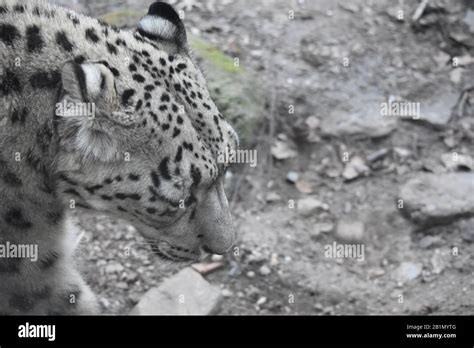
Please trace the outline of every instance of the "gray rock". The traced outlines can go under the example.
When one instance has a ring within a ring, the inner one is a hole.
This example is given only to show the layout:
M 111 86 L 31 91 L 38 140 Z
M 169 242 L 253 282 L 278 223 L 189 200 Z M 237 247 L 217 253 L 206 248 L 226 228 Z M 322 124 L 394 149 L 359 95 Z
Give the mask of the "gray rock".
M 382 137 L 388 135 L 396 128 L 397 122 L 395 117 L 387 116 L 383 116 L 380 111 L 380 102 L 373 101 L 368 103 L 366 109 L 361 109 L 350 112 L 343 110 L 337 110 L 323 119 L 320 126 L 321 131 L 323 135 L 338 136 L 350 135 L 359 136 L 366 136 L 372 138 Z
M 420 263 L 408 262 L 402 262 L 398 268 L 394 271 L 393 275 L 392 275 L 394 280 L 400 283 L 405 283 L 412 280 L 416 279 L 421 273 L 424 266 Z
M 452 115 L 452 110 L 458 101 L 459 95 L 457 91 L 450 89 L 444 89 L 442 93 L 434 95 L 431 99 L 421 103 L 420 108 L 420 119 L 404 118 L 404 120 L 411 120 L 426 123 L 437 129 L 442 129 L 446 127 L 450 120 Z
M 474 215 L 474 173 L 449 173 L 447 174 L 422 174 L 408 181 L 401 189 L 399 193 L 399 197 L 403 202 L 403 207 L 399 210 L 408 218 L 421 225 L 432 225 L 448 223 L 459 217 L 466 217 Z
M 336 237 L 343 241 L 350 242 L 361 242 L 364 238 L 364 223 L 360 221 L 339 221 L 337 225 L 336 232 Z
M 334 224 L 331 222 L 323 222 L 319 223 L 316 223 L 310 231 L 311 238 L 312 237 L 317 237 L 322 233 L 329 233 L 333 231 L 334 229 Z
M 351 159 L 349 163 L 347 163 L 342 174 L 345 180 L 349 181 L 354 179 L 362 175 L 367 175 L 370 171 L 369 167 L 364 163 L 363 159 L 357 156 L 356 156 Z
M 185 268 L 178 273 L 167 279 L 158 287 L 150 289 L 142 298 L 132 311 L 131 314 L 136 315 L 207 315 L 212 314 L 218 309 L 222 296 L 219 288 L 210 284 L 198 273 L 190 268 Z
M 297 205 L 298 210 L 301 215 L 305 216 L 309 216 L 316 213 L 319 210 L 329 210 L 329 206 L 328 205 L 313 197 L 307 197 L 302 199 L 298 200 Z
M 429 248 L 439 246 L 443 244 L 443 240 L 440 236 L 436 236 L 428 235 L 426 236 L 424 236 L 419 242 L 419 244 L 420 248 L 424 249 L 428 249 Z

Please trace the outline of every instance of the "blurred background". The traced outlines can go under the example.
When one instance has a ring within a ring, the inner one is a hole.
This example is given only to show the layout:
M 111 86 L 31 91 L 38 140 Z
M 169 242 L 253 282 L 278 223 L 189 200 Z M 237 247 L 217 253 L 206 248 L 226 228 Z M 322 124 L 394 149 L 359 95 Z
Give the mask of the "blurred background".
M 247 164 L 236 165 L 227 178 L 227 189 L 240 238 L 233 253 L 192 266 L 206 278 L 200 286 L 214 294 L 204 301 L 191 298 L 200 314 L 247 314 L 474 314 L 474 178 L 473 173 L 474 123 L 474 1 L 460 0 L 397 1 L 389 0 L 260 0 L 169 0 L 183 15 L 193 52 L 205 75 L 215 102 L 241 135 L 243 149 L 257 149 L 258 163 L 254 169 Z M 128 314 L 149 290 L 167 281 L 168 294 L 192 284 L 189 273 L 176 274 L 183 266 L 158 261 L 129 224 L 100 216 L 90 217 L 78 212 L 74 218 L 86 236 L 80 251 L 85 261 L 82 267 L 106 314 Z M 152 0 L 57 0 L 52 1 L 120 27 L 133 28 Z M 334 243 L 364 246 L 364 259 L 328 257 L 324 249 Z M 399 104 L 419 107 L 417 115 L 383 114 L 382 106 Z

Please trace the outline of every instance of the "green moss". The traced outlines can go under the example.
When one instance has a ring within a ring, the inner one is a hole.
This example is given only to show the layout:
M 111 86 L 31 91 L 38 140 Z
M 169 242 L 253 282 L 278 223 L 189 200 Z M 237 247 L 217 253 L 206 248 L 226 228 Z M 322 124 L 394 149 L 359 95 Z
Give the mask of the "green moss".
M 206 59 L 216 66 L 228 72 L 233 73 L 239 73 L 242 69 L 239 67 L 234 65 L 234 60 L 228 56 L 223 53 L 218 49 L 201 39 L 191 35 L 189 38 L 190 44 L 193 49 L 197 51 L 198 56 L 200 56 Z
M 137 20 L 146 14 L 143 12 L 138 11 L 129 9 L 122 9 L 124 10 L 120 10 L 107 13 L 103 15 L 99 16 L 99 18 L 109 24 L 114 25 L 121 25 L 125 23 L 129 23 L 135 19 Z

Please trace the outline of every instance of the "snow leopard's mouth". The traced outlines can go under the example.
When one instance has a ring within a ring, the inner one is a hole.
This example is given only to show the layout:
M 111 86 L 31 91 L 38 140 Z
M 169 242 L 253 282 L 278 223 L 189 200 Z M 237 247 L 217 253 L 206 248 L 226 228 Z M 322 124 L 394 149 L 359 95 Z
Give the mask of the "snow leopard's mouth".
M 193 262 L 197 261 L 201 259 L 200 253 L 191 251 L 182 247 L 174 246 L 169 243 L 164 241 L 161 241 L 156 243 L 150 243 L 153 252 L 159 257 L 167 261 L 180 262 Z

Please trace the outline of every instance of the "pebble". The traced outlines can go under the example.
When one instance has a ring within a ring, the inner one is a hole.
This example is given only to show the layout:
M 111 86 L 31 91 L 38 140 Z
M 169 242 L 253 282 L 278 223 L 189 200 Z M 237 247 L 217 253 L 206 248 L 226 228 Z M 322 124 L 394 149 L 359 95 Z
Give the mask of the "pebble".
M 286 180 L 291 183 L 293 184 L 297 182 L 299 178 L 299 174 L 298 173 L 294 171 L 291 171 L 287 173 Z
M 331 222 L 323 222 L 319 223 L 316 223 L 311 230 L 310 234 L 311 234 L 312 237 L 316 237 L 320 235 L 322 233 L 328 233 L 333 231 L 334 229 L 334 224 Z
M 297 157 L 298 153 L 286 142 L 278 140 L 274 144 L 271 149 L 271 153 L 275 159 L 279 160 L 283 160 L 295 157 Z
M 271 269 L 268 266 L 264 265 L 260 267 L 259 272 L 260 275 L 265 276 L 269 275 L 271 273 Z
M 281 196 L 277 193 L 272 191 L 272 192 L 267 193 L 266 197 L 265 198 L 266 202 L 270 203 L 279 201 L 281 200 Z
M 370 170 L 361 158 L 357 156 L 356 156 L 351 159 L 349 163 L 347 163 L 342 174 L 342 175 L 346 181 L 349 181 L 354 179 L 362 175 L 367 175 L 371 171 Z
M 228 289 L 222 289 L 221 292 L 222 296 L 225 297 L 232 297 L 234 295 L 232 291 Z
M 421 274 L 423 267 L 424 266 L 420 263 L 410 262 L 402 262 L 399 266 L 394 272 L 393 274 L 393 278 L 397 283 L 401 283 L 402 284 L 415 279 Z
M 249 278 L 253 278 L 255 277 L 255 273 L 254 271 L 250 271 L 246 273 L 246 276 Z
M 328 205 L 313 197 L 308 197 L 298 200 L 297 205 L 299 213 L 304 216 L 309 216 L 316 213 L 319 210 L 325 210 L 325 211 L 329 210 L 329 206 Z

